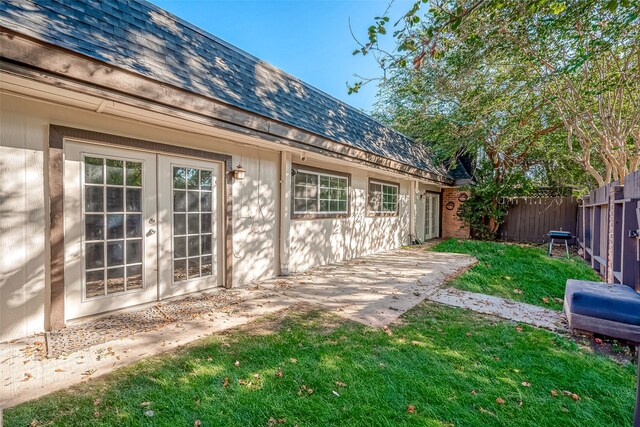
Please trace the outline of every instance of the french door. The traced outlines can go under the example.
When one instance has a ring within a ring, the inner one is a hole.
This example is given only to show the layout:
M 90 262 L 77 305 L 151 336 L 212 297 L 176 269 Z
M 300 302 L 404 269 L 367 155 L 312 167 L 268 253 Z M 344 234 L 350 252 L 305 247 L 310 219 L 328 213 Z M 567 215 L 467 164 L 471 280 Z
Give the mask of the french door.
M 66 320 L 122 308 L 209 288 L 219 285 L 217 270 L 218 258 L 218 175 L 220 171 L 219 164 L 184 158 L 176 158 L 138 151 L 66 141 L 64 170 L 65 248 L 65 316 Z
M 432 239 L 439 237 L 439 195 L 436 193 L 431 193 L 427 192 L 425 198 L 425 233 L 424 240 Z

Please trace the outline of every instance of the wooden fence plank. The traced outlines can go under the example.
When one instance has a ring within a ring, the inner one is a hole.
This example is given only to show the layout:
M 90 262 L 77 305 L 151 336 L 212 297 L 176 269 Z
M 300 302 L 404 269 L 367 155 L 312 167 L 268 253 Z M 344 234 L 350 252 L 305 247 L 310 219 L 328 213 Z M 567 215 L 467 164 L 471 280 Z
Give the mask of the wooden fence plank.
M 576 199 L 572 197 L 563 196 L 559 197 L 550 197 L 520 198 L 508 200 L 509 206 L 505 221 L 498 232 L 501 240 L 513 242 L 544 243 L 548 241 L 547 233 L 552 230 L 561 230 L 568 231 L 575 235 L 577 234 L 577 219 L 578 207 Z

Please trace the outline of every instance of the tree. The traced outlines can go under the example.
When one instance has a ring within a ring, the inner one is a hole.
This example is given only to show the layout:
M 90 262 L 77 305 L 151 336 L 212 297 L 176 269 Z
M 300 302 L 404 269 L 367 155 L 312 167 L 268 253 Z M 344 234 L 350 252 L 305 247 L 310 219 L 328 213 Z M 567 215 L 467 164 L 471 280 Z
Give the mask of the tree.
M 470 139 L 480 138 L 483 153 L 491 162 L 495 171 L 527 166 L 535 151 L 559 153 L 556 132 L 563 128 L 567 144 L 561 155 L 575 158 L 599 185 L 604 184 L 640 168 L 640 26 L 638 1 L 516 0 L 440 1 L 424 0 L 415 3 L 408 12 L 395 21 L 393 36 L 396 40 L 396 49 L 390 53 L 379 48 L 378 38 L 387 33 L 390 16 L 377 17 L 368 31 L 368 41 L 360 46 L 353 54 L 374 54 L 384 72 L 383 96 L 389 96 L 391 88 L 403 85 L 415 94 L 397 100 L 390 96 L 392 109 L 381 114 L 398 126 L 400 119 L 412 116 L 415 123 L 418 110 L 425 113 L 420 123 L 425 135 L 441 137 L 435 143 L 451 153 L 451 146 L 469 147 Z M 423 96 L 421 110 L 415 108 L 419 103 L 410 99 Z M 367 82 L 356 82 L 350 90 L 355 91 Z M 428 4 L 428 10 L 420 15 L 421 3 Z M 544 150 L 544 144 L 552 144 L 553 150 Z

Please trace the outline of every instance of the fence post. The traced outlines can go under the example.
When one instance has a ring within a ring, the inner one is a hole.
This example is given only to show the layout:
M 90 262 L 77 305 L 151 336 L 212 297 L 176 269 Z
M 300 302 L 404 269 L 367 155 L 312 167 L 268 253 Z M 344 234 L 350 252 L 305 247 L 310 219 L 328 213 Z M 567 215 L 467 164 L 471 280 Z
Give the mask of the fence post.
M 619 247 L 618 241 L 620 236 L 615 234 L 615 222 L 617 210 L 616 205 L 617 200 L 623 199 L 624 195 L 623 190 L 623 186 L 617 185 L 612 185 L 609 190 L 608 211 L 608 222 L 607 243 L 606 266 L 606 272 L 605 279 L 607 283 L 615 283 L 614 270 L 614 259 L 617 260 L 617 251 Z

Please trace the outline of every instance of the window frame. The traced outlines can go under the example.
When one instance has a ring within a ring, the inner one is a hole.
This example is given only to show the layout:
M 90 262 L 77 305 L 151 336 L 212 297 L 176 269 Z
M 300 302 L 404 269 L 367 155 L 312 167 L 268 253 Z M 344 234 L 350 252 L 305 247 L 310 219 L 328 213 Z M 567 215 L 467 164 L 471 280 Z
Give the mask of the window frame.
M 373 217 L 395 217 L 399 216 L 399 212 L 400 202 L 399 198 L 400 194 L 400 184 L 396 182 L 393 182 L 375 178 L 369 178 L 367 186 L 367 210 L 368 216 Z M 371 198 L 372 194 L 370 189 L 372 184 L 376 184 L 381 186 L 381 209 L 384 203 L 383 199 L 384 195 L 384 187 L 396 187 L 396 205 L 395 210 L 391 211 L 377 210 L 372 209 L 371 202 Z
M 300 164 L 291 163 L 291 178 L 290 182 L 291 188 L 291 219 L 320 219 L 343 218 L 347 218 L 351 216 L 351 174 L 342 172 L 314 167 Z M 296 172 L 306 173 L 317 176 L 317 185 L 318 193 L 317 198 L 319 210 L 320 204 L 320 181 L 321 176 L 332 178 L 339 178 L 348 180 L 346 189 L 347 197 L 347 208 L 345 212 L 308 212 L 296 212 L 295 205 L 295 180 Z

